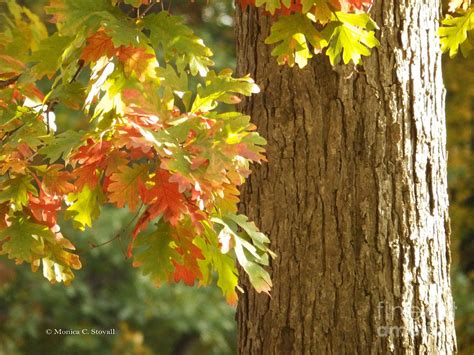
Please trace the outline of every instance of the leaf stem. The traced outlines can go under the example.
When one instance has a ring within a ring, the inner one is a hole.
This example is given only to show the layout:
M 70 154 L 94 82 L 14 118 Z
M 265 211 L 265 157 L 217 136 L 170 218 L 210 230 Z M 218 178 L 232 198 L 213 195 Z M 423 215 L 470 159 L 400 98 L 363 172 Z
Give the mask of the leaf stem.
M 156 3 L 157 2 L 152 1 L 148 6 L 143 12 L 141 15 L 141 18 L 143 18 L 153 7 Z

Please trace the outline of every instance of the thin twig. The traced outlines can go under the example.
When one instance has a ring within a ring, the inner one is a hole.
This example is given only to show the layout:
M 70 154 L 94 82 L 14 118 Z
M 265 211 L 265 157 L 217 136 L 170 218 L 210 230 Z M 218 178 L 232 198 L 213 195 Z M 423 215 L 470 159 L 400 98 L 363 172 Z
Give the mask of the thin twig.
M 99 244 L 89 243 L 91 249 L 97 248 L 108 244 L 121 237 L 121 233 L 119 233 L 116 235 L 111 239 Z
M 116 240 L 118 240 L 120 244 L 121 253 L 123 254 L 126 259 L 126 254 L 123 247 L 122 241 L 122 237 L 123 235 L 128 229 L 133 222 L 138 216 L 143 206 L 142 202 L 139 208 L 138 208 L 136 213 L 134 215 L 124 227 L 112 238 L 111 239 L 99 244 L 90 243 L 90 250 L 106 245 Z M 82 252 L 78 252 L 78 254 L 82 254 Z
M 84 66 L 84 59 L 83 61 L 82 59 L 78 61 L 78 67 L 72 78 L 69 83 L 70 84 L 71 84 L 75 81 L 82 70 Z
M 141 16 L 143 18 L 153 7 L 156 3 L 157 2 L 152 1 L 149 5 L 143 12 Z

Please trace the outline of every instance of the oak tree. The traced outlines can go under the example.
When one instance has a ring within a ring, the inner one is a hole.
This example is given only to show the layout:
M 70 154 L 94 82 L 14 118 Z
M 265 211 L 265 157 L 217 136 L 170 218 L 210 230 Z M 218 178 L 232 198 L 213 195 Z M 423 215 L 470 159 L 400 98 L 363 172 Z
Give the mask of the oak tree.
M 61 222 L 70 220 L 76 229 L 92 228 L 104 204 L 128 209 L 135 215 L 122 233 L 129 238 L 128 257 L 159 285 L 167 281 L 208 284 L 216 272 L 218 284 L 229 302 L 236 302 L 238 289 L 245 292 L 239 306 L 241 353 L 387 352 L 453 352 L 455 347 L 449 279 L 449 219 L 447 213 L 444 101 L 437 28 L 439 3 L 426 1 L 407 4 L 366 0 L 242 0 L 238 12 L 238 77 L 231 70 L 213 71 L 212 52 L 179 17 L 161 8 L 152 0 L 52 0 L 46 8 L 51 24 L 48 28 L 33 12 L 11 0 L 1 0 L 0 65 L 0 252 L 19 263 L 27 262 L 52 282 L 70 283 L 81 263 L 71 240 L 61 234 Z M 474 24 L 470 0 L 454 1 L 439 33 L 443 51 L 468 53 Z M 243 209 L 262 227 L 265 234 L 238 209 L 239 188 L 250 174 L 250 164 L 265 162 L 264 140 L 248 116 L 228 108 L 261 89 L 263 93 L 243 102 L 240 107 L 252 116 L 268 143 L 268 163 L 260 167 L 244 189 Z M 54 117 L 59 108 L 76 118 L 75 129 L 66 129 Z M 240 265 L 242 285 L 238 286 L 236 264 Z
M 268 164 L 258 167 L 244 188 L 242 209 L 271 237 L 271 248 L 279 257 L 271 262 L 272 298 L 263 297 L 252 290 L 245 276 L 241 277 L 245 293 L 240 297 L 238 310 L 239 352 L 243 354 L 331 354 L 404 353 L 449 354 L 456 352 L 449 268 L 450 261 L 445 136 L 444 90 L 441 72 L 441 53 L 438 43 L 439 2 L 427 1 L 413 2 L 375 1 L 371 13 L 378 26 L 379 47 L 363 62 L 363 67 L 345 66 L 332 67 L 341 51 L 344 62 L 360 63 L 360 55 L 377 43 L 371 35 L 349 25 L 336 12 L 320 18 L 319 24 L 308 29 L 299 26 L 293 35 L 283 23 L 303 26 L 302 16 L 309 8 L 299 7 L 296 14 L 276 19 L 252 7 L 238 11 L 237 41 L 238 72 L 251 74 L 263 92 L 244 101 L 240 109 L 252 116 L 260 131 L 268 140 Z M 451 2 L 452 15 L 447 16 L 439 32 L 442 50 L 454 55 L 460 50 L 466 55 L 470 49 L 473 7 L 466 1 Z M 336 40 L 337 46 L 326 50 L 329 60 L 321 56 L 307 63 L 306 59 L 326 45 L 325 29 L 315 33 L 332 16 L 337 16 L 343 37 Z M 290 57 L 277 46 L 269 49 L 263 42 L 275 43 L 277 39 L 289 42 Z M 275 64 L 272 55 L 277 55 L 280 62 L 297 63 L 305 69 L 283 68 Z M 358 44 L 345 47 L 347 32 L 360 39 Z M 369 19 L 357 23 L 370 29 L 375 27 Z M 349 51 L 364 47 L 354 55 Z

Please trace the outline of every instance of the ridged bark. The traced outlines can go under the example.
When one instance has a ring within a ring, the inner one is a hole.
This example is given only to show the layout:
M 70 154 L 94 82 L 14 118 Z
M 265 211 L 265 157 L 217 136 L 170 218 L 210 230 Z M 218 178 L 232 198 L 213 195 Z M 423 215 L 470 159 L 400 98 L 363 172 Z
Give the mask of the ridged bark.
M 279 255 L 270 265 L 274 285 L 271 298 L 253 291 L 245 277 L 240 280 L 246 294 L 240 296 L 237 316 L 239 325 L 239 353 L 244 354 L 451 354 L 456 351 L 450 279 L 449 228 L 445 136 L 445 93 L 441 70 L 441 56 L 437 36 L 439 0 L 401 1 L 377 0 L 371 12 L 381 29 L 378 33 L 381 45 L 364 63 L 364 69 L 358 71 L 350 65 L 331 68 L 326 57 L 317 56 L 304 69 L 279 67 L 265 41 L 273 19 L 252 8 L 237 11 L 238 74 L 250 73 L 263 91 L 241 104 L 241 109 L 252 116 L 261 134 L 268 139 L 268 163 L 256 168 L 243 190 L 243 209 L 272 240 L 271 248 Z

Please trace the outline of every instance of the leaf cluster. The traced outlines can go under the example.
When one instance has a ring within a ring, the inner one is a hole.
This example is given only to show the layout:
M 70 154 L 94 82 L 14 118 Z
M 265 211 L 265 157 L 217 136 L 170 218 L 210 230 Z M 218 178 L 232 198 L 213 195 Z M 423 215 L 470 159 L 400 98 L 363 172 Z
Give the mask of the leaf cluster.
M 473 47 L 474 21 L 474 5 L 471 4 L 471 1 L 461 0 L 451 0 L 449 6 L 449 10 L 452 14 L 447 14 L 443 20 L 439 29 L 439 33 L 442 52 L 448 52 L 451 58 L 456 56 L 460 50 L 465 57 L 469 54 Z
M 128 257 L 158 284 L 182 281 L 189 285 L 211 283 L 216 272 L 217 282 L 230 303 L 236 300 L 237 273 L 236 262 L 241 264 L 258 291 L 268 292 L 271 285 L 270 277 L 264 268 L 273 254 L 268 248 L 269 241 L 246 217 L 237 214 L 238 188 L 250 173 L 250 163 L 264 161 L 264 139 L 257 133 L 249 117 L 236 112 L 226 112 L 222 104 L 233 104 L 260 90 L 249 76 L 234 77 L 231 70 L 214 71 L 211 51 L 180 18 L 165 11 L 146 13 L 152 1 L 52 0 L 46 10 L 56 28 L 50 36 L 37 16 L 10 0 L 1 0 L 10 19 L 2 25 L 0 61 L 0 79 L 7 81 L 0 92 L 0 232 L 0 252 L 19 263 L 29 262 L 35 272 L 42 265 L 44 275 L 52 282 L 71 282 L 74 276 L 72 270 L 82 267 L 73 245 L 61 232 L 61 220 L 69 221 L 80 231 L 93 227 L 105 204 L 128 209 L 136 215 L 125 232 L 129 237 Z M 66 130 L 55 119 L 56 107 L 64 107 L 77 114 L 81 130 Z M 131 17 L 121 5 L 130 5 L 136 8 L 137 17 Z M 22 42 L 22 51 L 17 53 L 17 36 Z M 46 80 L 52 84 L 45 90 L 41 83 Z M 228 232 L 228 239 L 223 239 L 223 228 Z
M 328 56 L 332 65 L 337 65 L 342 61 L 345 65 L 351 62 L 355 65 L 362 65 L 362 57 L 370 55 L 372 49 L 380 45 L 375 35 L 376 24 L 367 13 L 372 4 L 372 0 L 299 0 L 295 1 L 287 0 L 256 0 L 255 2 L 241 1 L 242 6 L 251 5 L 264 8 L 269 14 L 279 16 L 271 28 L 271 33 L 264 43 L 276 45 L 271 54 L 276 57 L 279 64 L 286 64 L 292 67 L 296 64 L 301 68 L 307 65 L 308 60 L 315 54 L 324 53 Z

